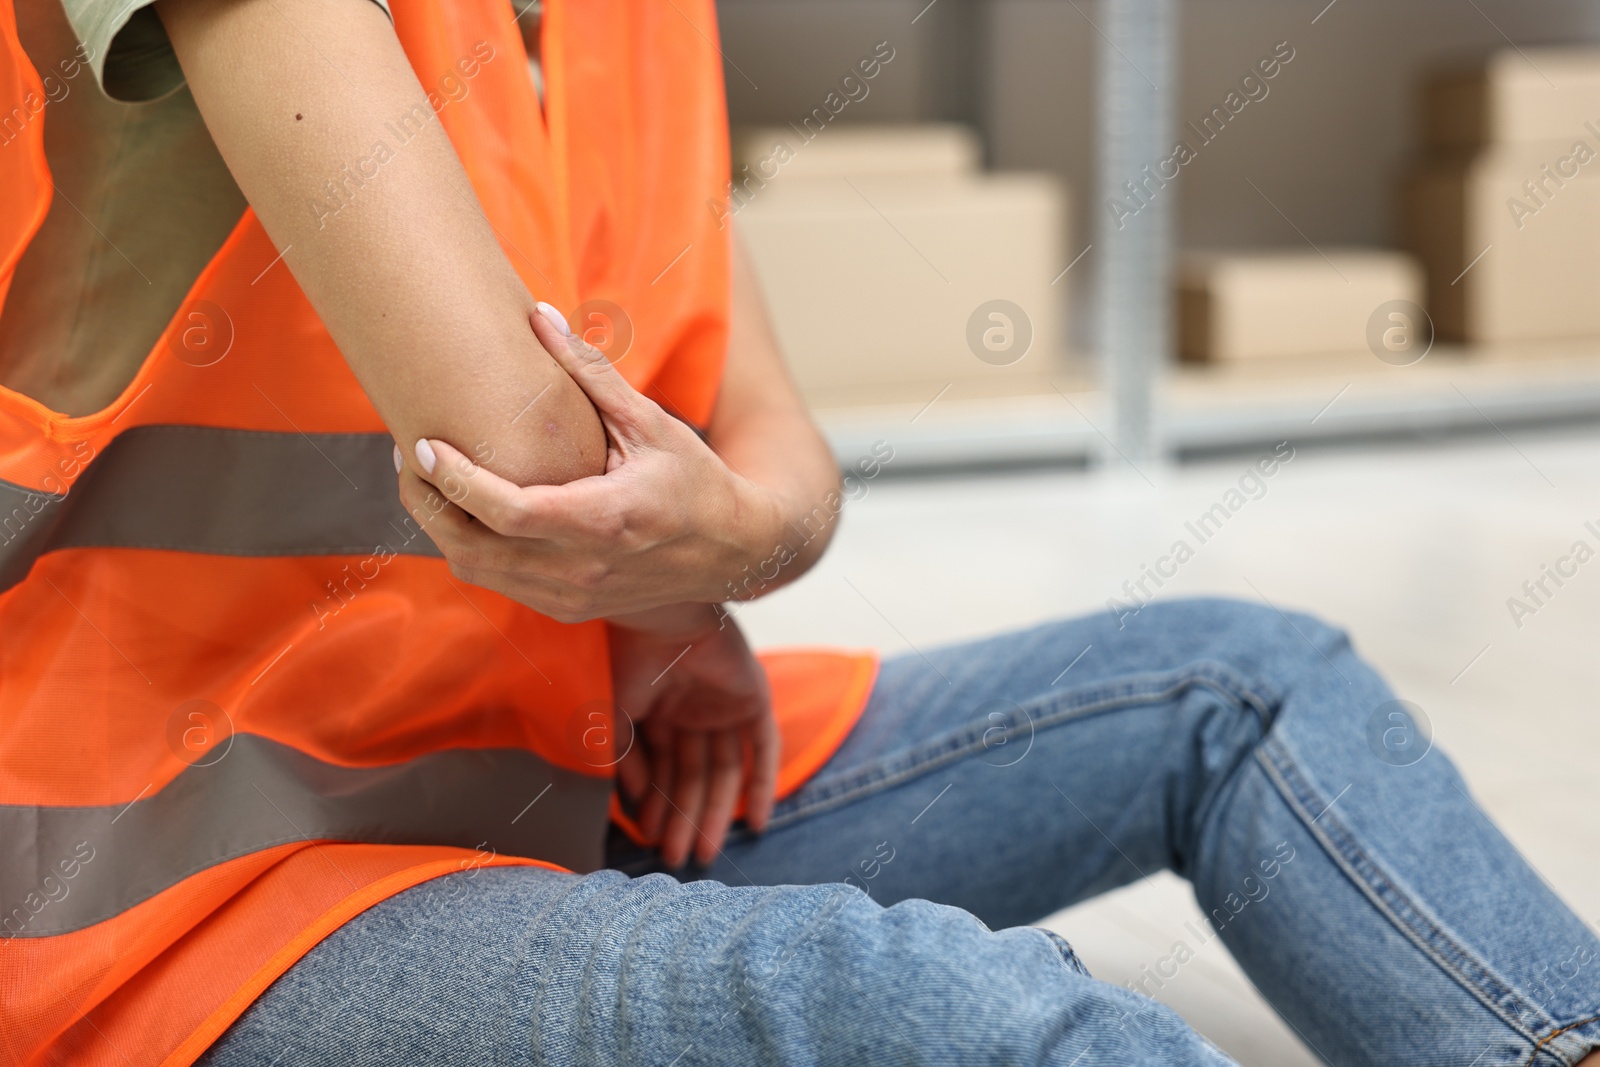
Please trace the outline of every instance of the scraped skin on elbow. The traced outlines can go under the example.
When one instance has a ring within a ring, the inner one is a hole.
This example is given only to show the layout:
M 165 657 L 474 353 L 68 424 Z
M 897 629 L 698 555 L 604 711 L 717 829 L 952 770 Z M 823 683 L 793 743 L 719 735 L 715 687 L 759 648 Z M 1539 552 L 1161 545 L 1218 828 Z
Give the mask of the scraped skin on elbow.
M 529 324 L 537 306 L 501 248 L 384 12 L 370 0 L 161 0 L 157 6 L 206 124 L 243 192 L 412 466 L 417 439 L 447 440 L 497 474 L 520 485 L 563 483 L 605 471 L 606 437 L 592 404 L 539 344 Z M 364 160 L 370 175 L 378 143 L 385 145 L 377 171 L 335 212 L 329 212 L 323 186 Z M 403 115 L 416 115 L 420 129 L 400 145 L 386 125 Z

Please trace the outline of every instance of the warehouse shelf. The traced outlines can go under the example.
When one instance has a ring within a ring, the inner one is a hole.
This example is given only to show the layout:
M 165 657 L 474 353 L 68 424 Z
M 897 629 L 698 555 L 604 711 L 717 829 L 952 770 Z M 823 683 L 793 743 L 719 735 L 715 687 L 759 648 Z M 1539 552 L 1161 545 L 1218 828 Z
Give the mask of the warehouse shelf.
M 1162 453 L 1178 459 L 1267 447 L 1287 439 L 1297 444 L 1459 433 L 1503 433 L 1530 425 L 1600 420 L 1600 341 L 1469 349 L 1439 345 L 1423 361 L 1408 367 L 1387 366 L 1368 355 L 1264 360 L 1237 366 L 1171 367 L 1159 385 L 1158 406 Z M 932 401 L 819 406 L 816 414 L 842 467 L 849 468 L 884 440 L 894 448 L 892 473 L 1030 464 L 1090 464 L 1110 453 L 1110 403 L 1086 373 L 1061 373 L 1039 383 L 1033 394 L 1007 397 L 941 396 Z
M 891 470 L 1135 461 L 1139 467 L 1291 440 L 1348 441 L 1468 432 L 1525 434 L 1532 425 L 1600 419 L 1600 341 L 1496 351 L 1439 347 L 1416 367 L 1392 368 L 1363 353 L 1345 360 L 1259 360 L 1244 366 L 1173 366 L 1175 316 L 1151 312 L 1173 306 L 1179 248 L 1293 251 L 1328 261 L 1340 247 L 1393 247 L 1400 236 L 1379 220 L 1393 209 L 1398 179 L 1424 158 L 1418 80 L 1461 60 L 1506 49 L 1512 69 L 1532 68 L 1531 42 L 1593 42 L 1600 24 L 1584 5 L 1521 5 L 1495 0 L 1464 16 L 1436 5 L 1183 5 L 1174 0 L 1101 0 L 1090 6 L 948 0 L 817 6 L 802 0 L 722 0 L 730 51 L 746 69 L 763 66 L 762 92 L 729 67 L 730 112 L 745 127 L 784 127 L 814 109 L 812 90 L 854 60 L 838 42 L 893 39 L 899 58 L 866 107 L 851 104 L 845 121 L 971 129 L 984 147 L 985 176 L 1023 169 L 1051 172 L 1071 190 L 1059 290 L 1072 340 L 1099 356 L 1009 396 L 976 394 L 977 367 L 946 391 L 962 349 L 936 352 L 919 337 L 905 351 L 827 364 L 839 373 L 799 375 L 842 465 L 851 466 L 885 439 L 897 449 Z M 1256 106 L 1172 189 L 1143 175 L 1148 163 L 1168 157 L 1176 137 L 1276 40 L 1299 50 L 1290 75 L 1273 83 L 1271 104 Z M 871 273 L 850 281 L 852 304 L 838 313 L 881 326 L 902 312 L 920 328 L 946 329 Z M 864 198 L 862 212 L 882 221 L 885 247 L 940 272 L 959 256 L 927 255 L 931 240 Z M 1496 238 L 1495 252 L 1440 275 L 1463 295 L 1511 250 Z M 866 396 L 894 371 L 924 381 L 897 396 Z M 1146 192 L 1132 216 L 1084 208 L 1124 202 L 1132 179 Z M 785 282 L 808 322 L 816 318 L 812 290 Z M 1567 286 L 1593 275 L 1585 262 L 1559 274 Z M 776 198 L 765 193 L 742 221 L 753 225 Z M 788 274 L 827 276 L 822 268 L 800 263 L 790 256 Z M 1520 297 L 1519 311 L 1549 329 L 1552 320 Z M 1436 307 L 1434 320 L 1443 332 L 1462 325 Z M 1523 233 L 1517 251 L 1532 257 L 1534 237 Z

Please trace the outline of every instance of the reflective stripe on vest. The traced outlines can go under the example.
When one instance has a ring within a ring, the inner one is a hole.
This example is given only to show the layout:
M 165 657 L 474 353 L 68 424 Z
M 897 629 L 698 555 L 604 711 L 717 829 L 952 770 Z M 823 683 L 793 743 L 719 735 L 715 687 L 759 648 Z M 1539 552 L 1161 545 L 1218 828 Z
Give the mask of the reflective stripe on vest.
M 103 870 L 114 870 L 117 877 L 75 879 L 70 891 L 37 912 L 0 914 L 0 936 L 43 937 L 68 933 L 109 919 L 175 885 L 187 874 L 283 844 L 324 840 L 377 843 L 451 845 L 472 850 L 492 841 L 497 852 L 538 857 L 575 870 L 598 869 L 611 782 L 550 765 L 525 749 L 440 750 L 391 767 L 345 767 L 319 761 L 288 745 L 250 734 L 228 736 L 159 791 L 126 805 L 59 807 L 0 805 L 0 901 L 21 902 L 40 887 L 40 867 L 74 855 L 78 842 L 87 842 Z M 531 817 L 536 804 L 540 815 L 559 811 L 559 818 Z
M 21 581 L 39 556 L 53 550 L 77 547 L 151 548 L 239 556 L 360 555 L 378 551 L 438 557 L 440 552 L 398 501 L 392 460 L 393 440 L 386 434 L 297 434 L 192 426 L 140 426 L 115 437 L 67 494 L 38 493 L 0 480 L 0 593 Z

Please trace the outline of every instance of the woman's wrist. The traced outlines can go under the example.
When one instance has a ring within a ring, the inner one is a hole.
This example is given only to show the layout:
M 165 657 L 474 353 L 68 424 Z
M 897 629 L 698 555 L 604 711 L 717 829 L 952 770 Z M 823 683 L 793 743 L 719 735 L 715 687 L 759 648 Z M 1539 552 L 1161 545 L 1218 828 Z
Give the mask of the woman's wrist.
M 780 487 L 756 485 L 760 498 L 761 520 L 751 525 L 760 532 L 752 540 L 747 562 L 721 592 L 723 600 L 752 600 L 801 577 L 820 558 L 833 535 L 844 502 L 839 485 L 837 469 L 830 466 L 808 478 L 788 477 Z
M 627 630 L 690 639 L 723 626 L 725 614 L 720 605 L 728 601 L 752 599 L 773 582 L 776 556 L 781 559 L 786 552 L 786 542 L 794 540 L 788 529 L 798 510 L 786 502 L 778 491 L 742 478 L 734 478 L 732 511 L 723 529 L 728 536 L 724 549 L 705 571 L 700 593 L 689 599 L 607 618 L 607 623 Z
M 812 510 L 801 505 L 780 489 L 741 478 L 736 481 L 735 511 L 731 527 L 737 531 L 738 548 L 731 559 L 723 563 L 704 599 L 718 603 L 736 600 L 749 600 L 798 575 L 805 567 L 794 568 L 800 546 L 795 544 L 797 521 Z

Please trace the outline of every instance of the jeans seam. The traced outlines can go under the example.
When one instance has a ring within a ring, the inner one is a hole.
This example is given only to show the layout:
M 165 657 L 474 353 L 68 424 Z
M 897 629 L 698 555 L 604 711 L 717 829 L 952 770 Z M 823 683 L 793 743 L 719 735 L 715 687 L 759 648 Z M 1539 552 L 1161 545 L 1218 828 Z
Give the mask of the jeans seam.
M 1087 715 L 1160 702 L 1202 686 L 1256 712 L 1265 728 L 1271 725 L 1273 703 L 1227 665 L 1213 661 L 1198 661 L 1179 670 L 1156 675 L 1134 675 L 1088 689 L 1069 690 L 1016 705 L 1024 712 L 1025 722 L 1005 731 L 1005 740 Z M 892 788 L 990 747 L 992 727 L 980 722 L 952 732 L 909 754 L 899 753 L 856 769 L 843 778 L 769 821 L 768 832 L 885 789 Z M 1033 709 L 1054 708 L 1035 716 Z
M 1530 1019 L 1539 1031 L 1559 1024 L 1457 940 L 1451 932 L 1425 912 L 1357 842 L 1354 835 L 1300 771 L 1297 763 L 1281 740 L 1271 736 L 1257 748 L 1257 757 L 1275 788 L 1323 850 L 1398 931 L 1517 1034 L 1535 1045 L 1534 1056 L 1538 1056 L 1538 1032 L 1517 1019 L 1517 1014 Z M 1307 805 L 1314 800 L 1321 811 L 1313 817 Z
M 1538 1041 L 1523 1067 L 1533 1067 L 1540 1054 L 1545 1051 L 1545 1046 L 1561 1035 L 1596 1022 L 1600 1022 L 1600 1015 L 1595 1015 L 1572 1023 L 1553 1031 Z M 1553 1052 L 1549 1054 L 1554 1056 Z

